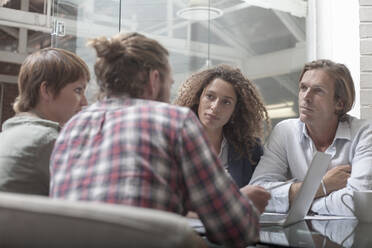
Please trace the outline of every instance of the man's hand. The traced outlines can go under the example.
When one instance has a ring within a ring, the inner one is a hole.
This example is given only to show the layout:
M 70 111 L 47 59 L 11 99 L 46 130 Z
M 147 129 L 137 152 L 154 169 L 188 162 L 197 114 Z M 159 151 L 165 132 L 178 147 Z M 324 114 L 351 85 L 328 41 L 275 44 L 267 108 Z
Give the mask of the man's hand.
M 336 191 L 346 187 L 347 181 L 351 174 L 351 166 L 349 165 L 340 165 L 328 171 L 327 172 L 323 178 L 323 182 L 326 189 L 326 192 L 323 191 L 322 185 L 320 185 L 314 198 L 324 197 L 334 191 Z M 300 182 L 292 184 L 289 190 L 289 201 L 290 205 L 292 203 L 302 184 L 302 182 Z
M 302 185 L 302 182 L 295 182 L 297 183 L 292 183 L 289 189 L 289 205 L 291 205 L 294 199 Z
M 349 165 L 340 165 L 334 168 L 333 168 L 327 172 L 323 178 L 323 181 L 326 189 L 326 193 L 327 195 L 332 192 L 343 188 L 346 187 L 347 181 L 351 174 L 351 166 Z
M 240 189 L 241 193 L 250 199 L 253 203 L 257 209 L 260 213 L 263 213 L 268 203 L 268 201 L 271 197 L 271 194 L 262 187 L 258 186 L 248 185 Z

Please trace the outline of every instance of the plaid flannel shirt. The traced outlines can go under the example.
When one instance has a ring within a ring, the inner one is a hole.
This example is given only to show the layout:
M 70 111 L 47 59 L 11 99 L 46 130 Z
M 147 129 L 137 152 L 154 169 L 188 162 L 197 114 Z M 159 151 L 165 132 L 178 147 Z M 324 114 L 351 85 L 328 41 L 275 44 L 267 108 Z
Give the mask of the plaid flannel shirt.
M 90 106 L 72 118 L 64 127 L 55 145 L 51 158 L 51 197 L 78 200 L 98 201 L 164 210 L 184 215 L 190 210 L 196 211 L 206 228 L 208 237 L 229 246 L 243 247 L 250 243 L 257 241 L 259 228 L 257 211 L 249 200 L 243 196 L 222 167 L 215 153 L 210 150 L 208 141 L 195 114 L 189 109 L 158 102 L 122 97 L 124 98 L 107 98 Z

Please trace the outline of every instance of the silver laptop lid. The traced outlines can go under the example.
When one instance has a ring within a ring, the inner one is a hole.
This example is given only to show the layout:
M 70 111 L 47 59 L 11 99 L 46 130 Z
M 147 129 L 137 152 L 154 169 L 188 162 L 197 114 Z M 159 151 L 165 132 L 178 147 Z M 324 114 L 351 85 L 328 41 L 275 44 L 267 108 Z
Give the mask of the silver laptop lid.
M 312 203 L 320 184 L 322 179 L 326 172 L 331 159 L 331 155 L 321 152 L 316 152 L 305 177 L 301 187 L 298 192 L 293 202 L 286 219 L 284 223 L 285 226 L 295 223 L 301 220 L 303 220 L 310 208 Z

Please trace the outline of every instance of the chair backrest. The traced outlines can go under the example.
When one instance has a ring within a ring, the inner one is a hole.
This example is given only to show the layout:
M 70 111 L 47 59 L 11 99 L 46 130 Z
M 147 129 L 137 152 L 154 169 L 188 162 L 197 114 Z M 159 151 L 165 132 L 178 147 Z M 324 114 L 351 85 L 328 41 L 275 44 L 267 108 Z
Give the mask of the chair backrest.
M 93 202 L 79 202 L 51 199 L 47 197 L 8 193 L 0 193 L 0 247 L 18 247 L 22 246 L 49 247 L 157 247 L 206 247 L 206 243 L 191 228 L 185 218 L 172 213 L 156 210 Z

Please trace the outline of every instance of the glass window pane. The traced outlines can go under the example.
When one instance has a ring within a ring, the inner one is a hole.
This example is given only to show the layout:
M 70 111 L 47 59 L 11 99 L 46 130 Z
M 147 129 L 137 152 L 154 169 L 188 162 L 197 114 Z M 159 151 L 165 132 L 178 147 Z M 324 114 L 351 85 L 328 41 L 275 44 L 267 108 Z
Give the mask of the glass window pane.
M 267 105 L 274 124 L 281 119 L 297 116 L 298 78 L 301 69 L 306 59 L 306 38 L 305 21 L 306 1 L 297 1 L 303 4 L 279 4 L 275 1 L 225 0 L 143 0 L 103 1 L 93 0 L 77 1 L 55 0 L 55 6 L 54 14 L 57 21 L 65 21 L 64 36 L 54 35 L 53 45 L 73 50 L 82 57 L 92 66 L 94 62 L 94 52 L 85 46 L 87 38 L 103 35 L 110 36 L 120 31 L 136 31 L 158 40 L 170 51 L 170 60 L 173 71 L 175 82 L 172 89 L 172 99 L 174 98 L 181 83 L 194 72 L 201 70 L 208 67 L 224 63 L 239 67 L 259 88 Z
M 158 40 L 170 50 L 170 58 L 176 84 L 172 87 L 172 99 L 175 97 L 178 87 L 192 73 L 217 64 L 225 63 L 239 67 L 259 88 L 267 105 L 274 124 L 281 119 L 297 116 L 298 78 L 301 69 L 306 58 L 306 43 L 305 16 L 293 16 L 289 13 L 305 13 L 305 5 L 303 10 L 296 6 L 280 6 L 280 11 L 273 1 L 262 1 L 268 3 L 273 2 L 273 6 L 268 6 L 264 8 L 258 4 L 251 4 L 238 0 L 125 0 L 122 5 L 122 30 L 135 31 L 141 32 Z M 191 13 L 186 11 L 193 7 L 205 8 L 205 20 L 194 20 L 202 15 L 202 11 Z M 221 16 L 213 18 L 222 12 Z M 256 3 L 261 1 L 250 1 Z
M 95 101 L 97 88 L 93 71 L 93 67 L 96 58 L 94 50 L 86 46 L 88 39 L 100 36 L 111 36 L 119 32 L 120 0 L 107 0 L 103 1 L 91 0 L 54 0 L 53 9 L 53 23 L 54 27 L 52 37 L 52 46 L 66 49 L 74 52 L 85 60 L 90 68 L 92 80 L 87 89 L 87 97 L 89 102 Z

